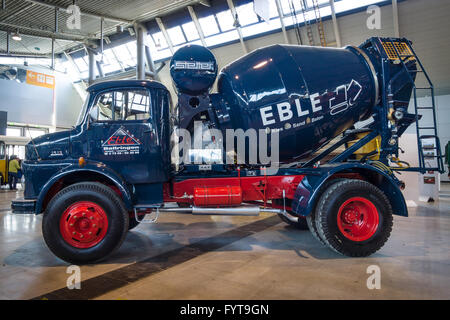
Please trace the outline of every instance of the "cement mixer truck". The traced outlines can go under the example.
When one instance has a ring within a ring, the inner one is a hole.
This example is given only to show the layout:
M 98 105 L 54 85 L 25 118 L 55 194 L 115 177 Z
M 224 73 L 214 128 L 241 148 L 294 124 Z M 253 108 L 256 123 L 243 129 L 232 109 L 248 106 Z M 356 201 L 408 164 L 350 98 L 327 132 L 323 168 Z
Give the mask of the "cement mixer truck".
M 436 125 L 433 86 L 409 39 L 371 38 L 358 47 L 330 48 L 287 45 L 274 45 L 256 50 L 226 66 L 219 73 L 215 57 L 207 48 L 191 45 L 179 49 L 172 57 L 170 71 L 177 94 L 174 105 L 168 89 L 158 81 L 130 80 L 99 82 L 87 88 L 89 94 L 76 125 L 72 131 L 54 133 L 34 139 L 26 148 L 26 159 L 23 164 L 25 183 L 24 199 L 12 201 L 13 211 L 43 214 L 42 230 L 45 241 L 51 251 L 62 260 L 77 264 L 95 263 L 107 257 L 122 244 L 127 232 L 141 223 L 155 223 L 160 214 L 168 212 L 183 214 L 258 216 L 261 212 L 279 215 L 282 221 L 299 229 L 308 229 L 317 240 L 340 254 L 355 257 L 370 256 L 385 244 L 391 233 L 394 215 L 408 216 L 408 210 L 401 191 L 406 185 L 395 175 L 404 171 L 444 171 Z M 400 160 L 399 139 L 410 125 L 416 125 L 419 166 L 413 167 Z M 421 145 L 425 139 L 434 139 L 436 166 L 425 167 Z M 421 124 L 423 109 L 432 113 L 434 125 L 426 127 Z M 423 93 L 433 98 L 429 106 L 420 106 L 417 99 Z M 416 77 L 425 76 L 426 86 L 416 87 Z M 217 91 L 211 91 L 216 82 Z

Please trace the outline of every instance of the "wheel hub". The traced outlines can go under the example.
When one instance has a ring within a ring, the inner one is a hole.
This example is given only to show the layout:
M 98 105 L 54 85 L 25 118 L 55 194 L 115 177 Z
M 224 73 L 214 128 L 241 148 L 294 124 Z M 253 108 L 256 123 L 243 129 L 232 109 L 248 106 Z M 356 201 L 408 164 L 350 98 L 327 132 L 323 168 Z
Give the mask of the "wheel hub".
M 379 218 L 378 211 L 374 204 L 368 199 L 361 197 L 353 197 L 344 202 L 339 209 L 337 219 L 339 229 L 344 236 L 350 240 L 359 242 L 367 240 L 375 234 L 379 225 Z
M 83 201 L 71 205 L 63 214 L 61 218 L 60 229 L 62 235 L 65 241 L 71 245 L 78 248 L 89 248 L 94 246 L 101 242 L 106 234 L 108 223 L 107 215 L 101 207 L 95 203 L 87 201 Z
M 353 209 L 350 209 L 346 211 L 345 210 L 343 220 L 344 218 L 345 223 L 349 224 L 353 224 L 354 223 L 358 220 L 359 216 L 359 212 Z

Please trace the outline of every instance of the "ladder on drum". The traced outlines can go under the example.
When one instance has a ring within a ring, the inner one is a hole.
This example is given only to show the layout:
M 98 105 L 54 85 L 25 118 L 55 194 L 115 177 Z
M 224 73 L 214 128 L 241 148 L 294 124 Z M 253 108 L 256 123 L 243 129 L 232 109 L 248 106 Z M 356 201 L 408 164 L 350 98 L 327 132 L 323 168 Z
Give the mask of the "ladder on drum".
M 322 47 L 327 47 L 326 39 L 325 34 L 324 27 L 320 12 L 320 8 L 318 2 L 318 0 L 313 0 L 313 5 L 316 21 L 317 26 L 320 39 L 320 40 Z
M 418 146 L 419 168 L 410 168 L 411 171 L 418 171 L 422 173 L 429 171 L 437 171 L 441 173 L 445 171 L 440 141 L 438 136 L 436 108 L 434 91 L 434 87 L 423 65 L 413 49 L 409 41 L 405 39 L 400 40 L 391 38 L 382 43 L 389 58 L 393 61 L 392 56 L 395 58 L 394 63 L 401 64 L 402 68 L 401 72 L 406 73 L 410 83 L 413 87 L 413 95 L 414 109 L 416 117 L 416 127 Z M 430 105 L 423 106 L 418 104 L 418 91 L 424 94 L 429 92 L 430 98 Z M 431 112 L 432 125 L 421 126 L 422 112 Z M 416 87 L 416 79 L 418 75 L 424 75 L 427 85 L 423 87 Z M 395 103 L 404 105 L 408 107 L 410 101 L 395 101 Z M 426 146 L 423 143 L 427 140 L 433 140 L 434 144 Z M 432 159 L 434 164 L 427 166 L 426 159 Z M 425 154 L 425 150 L 434 152 L 431 154 Z M 391 78 L 391 84 L 398 77 Z
M 300 0 L 300 2 L 302 13 L 304 20 L 305 25 L 310 46 L 315 46 L 315 45 L 311 23 L 307 10 L 307 5 L 304 0 Z

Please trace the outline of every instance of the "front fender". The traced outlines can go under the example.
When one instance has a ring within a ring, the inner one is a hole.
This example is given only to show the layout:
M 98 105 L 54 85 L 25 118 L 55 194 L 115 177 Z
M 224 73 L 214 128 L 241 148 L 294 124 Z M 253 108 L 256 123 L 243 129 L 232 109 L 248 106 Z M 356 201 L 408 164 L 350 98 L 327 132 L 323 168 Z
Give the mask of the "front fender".
M 42 212 L 43 208 L 44 202 L 49 191 L 55 183 L 67 176 L 83 172 L 100 174 L 112 182 L 120 191 L 123 196 L 124 205 L 130 211 L 133 207 L 132 195 L 125 181 L 121 176 L 111 169 L 99 163 L 96 164 L 91 162 L 82 168 L 77 164 L 72 164 L 62 169 L 53 175 L 45 184 L 42 188 L 38 196 L 36 203 L 36 207 L 35 212 L 38 214 Z
M 337 174 L 356 173 L 364 177 L 365 180 L 375 185 L 385 193 L 391 204 L 394 214 L 407 217 L 408 211 L 406 203 L 402 193 L 399 188 L 398 179 L 394 176 L 386 173 L 370 165 L 357 163 L 345 163 L 347 164 L 330 165 L 326 165 L 317 169 L 318 175 L 307 175 L 298 186 L 292 204 L 292 208 L 297 215 L 302 216 L 307 216 L 312 213 L 315 206 L 323 191 L 322 188 L 327 181 Z

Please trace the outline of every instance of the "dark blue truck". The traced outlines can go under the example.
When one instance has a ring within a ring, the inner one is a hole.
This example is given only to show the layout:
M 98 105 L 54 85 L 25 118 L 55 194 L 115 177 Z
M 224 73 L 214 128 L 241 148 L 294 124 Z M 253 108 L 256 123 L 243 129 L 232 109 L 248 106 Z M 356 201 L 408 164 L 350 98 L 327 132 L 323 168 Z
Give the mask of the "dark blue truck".
M 13 211 L 44 214 L 42 228 L 45 241 L 52 252 L 63 260 L 76 264 L 93 263 L 105 258 L 121 245 L 127 232 L 143 221 L 154 222 L 160 213 L 167 212 L 202 215 L 257 215 L 261 212 L 277 213 L 282 220 L 301 229 L 309 229 L 315 238 L 341 254 L 358 257 L 371 255 L 382 247 L 391 233 L 393 214 L 407 216 L 408 212 L 401 190 L 405 186 L 394 174 L 400 171 L 443 171 L 443 165 L 439 147 L 436 154 L 436 167 L 425 169 L 423 152 L 419 152 L 419 167 L 413 168 L 399 160 L 398 140 L 410 125 L 417 124 L 419 150 L 424 139 L 433 139 L 439 145 L 435 124 L 425 135 L 421 130 L 417 98 L 416 75 L 422 71 L 431 85 L 426 88 L 434 98 L 433 87 L 408 39 L 371 38 L 359 47 L 334 48 L 276 45 L 257 50 L 221 69 L 217 84 L 217 93 L 210 92 L 218 73 L 216 62 L 211 52 L 203 47 L 191 45 L 177 51 L 170 62 L 171 73 L 178 95 L 175 107 L 167 88 L 159 82 L 144 80 L 109 81 L 92 85 L 76 126 L 70 131 L 53 133 L 33 140 L 26 148 L 26 159 L 23 164 L 25 179 L 25 197 L 12 202 Z M 188 135 L 197 133 L 210 137 L 190 150 L 179 151 L 180 141 L 191 147 Z M 261 151 L 255 163 L 247 153 L 256 152 L 267 144 L 271 162 L 263 161 Z M 241 147 L 223 148 L 224 143 L 240 138 L 238 133 L 244 133 Z M 408 110 L 411 98 L 415 100 L 412 112 Z M 434 99 L 431 107 L 435 120 Z M 150 213 L 154 219 L 143 218 Z M 363 120 L 364 126 L 356 128 Z

